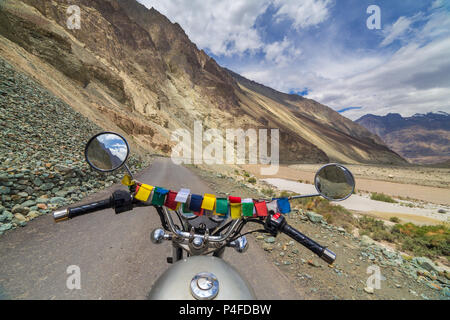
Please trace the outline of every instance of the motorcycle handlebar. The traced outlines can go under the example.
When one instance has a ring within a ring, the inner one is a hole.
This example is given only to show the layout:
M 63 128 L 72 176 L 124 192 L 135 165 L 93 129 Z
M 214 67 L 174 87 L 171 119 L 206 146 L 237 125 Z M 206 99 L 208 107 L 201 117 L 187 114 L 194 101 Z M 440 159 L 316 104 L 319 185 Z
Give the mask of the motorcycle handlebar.
M 313 240 L 309 238 L 294 228 L 286 223 L 282 226 L 281 231 L 307 248 L 319 256 L 323 260 L 329 264 L 333 264 L 336 259 L 336 254 L 327 248 L 322 246 Z
M 54 212 L 53 215 L 55 222 L 59 222 L 74 218 L 75 217 L 101 210 L 113 207 L 112 206 L 112 202 L 110 198 L 103 200 L 94 202 L 77 207 L 60 210 Z

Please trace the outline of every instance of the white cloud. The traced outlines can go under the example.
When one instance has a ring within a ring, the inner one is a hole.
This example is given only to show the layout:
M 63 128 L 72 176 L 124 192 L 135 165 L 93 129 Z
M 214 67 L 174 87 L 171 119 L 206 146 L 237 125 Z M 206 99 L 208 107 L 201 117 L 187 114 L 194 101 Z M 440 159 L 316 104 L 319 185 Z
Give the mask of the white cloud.
M 288 18 L 293 20 L 293 26 L 296 30 L 316 25 L 321 23 L 327 19 L 329 14 L 329 8 L 335 3 L 331 0 L 304 0 L 300 2 L 297 0 L 273 0 L 274 4 L 279 8 L 275 16 L 276 19 L 281 20 Z
M 262 14 L 270 3 L 270 0 L 223 0 L 219 1 L 205 0 L 172 0 L 168 1 L 154 0 L 138 0 L 148 7 L 153 7 L 160 12 L 165 15 L 173 22 L 178 22 L 193 42 L 201 48 L 208 49 L 213 53 L 217 55 L 225 55 L 240 54 L 248 50 L 253 51 L 261 48 L 263 44 L 257 30 L 253 27 L 258 16 Z
M 381 42 L 380 46 L 384 47 L 389 45 L 396 40 L 404 38 L 408 33 L 412 31 L 411 25 L 415 22 L 419 21 L 419 20 L 423 19 L 423 15 L 420 13 L 409 18 L 407 17 L 401 17 L 391 25 L 388 26 L 382 31 L 385 36 L 384 40 Z
M 292 61 L 300 56 L 302 52 L 300 49 L 296 48 L 294 44 L 289 40 L 286 37 L 281 41 L 274 42 L 265 46 L 263 50 L 265 53 L 265 58 L 267 61 L 275 63 L 278 66 L 284 66 L 288 64 Z
M 331 2 L 330 0 L 305 0 L 300 2 L 295 0 L 282 1 L 278 0 L 189 0 L 138 0 L 148 8 L 153 7 L 166 16 L 173 22 L 178 22 L 193 42 L 201 48 L 208 49 L 216 55 L 230 56 L 234 54 L 241 54 L 247 51 L 252 52 L 267 49 L 254 25 L 258 17 L 265 12 L 270 5 L 275 5 L 277 9 L 276 20 L 291 19 L 295 28 L 308 27 L 322 22 L 328 17 L 328 8 Z M 274 48 L 267 48 L 268 52 Z

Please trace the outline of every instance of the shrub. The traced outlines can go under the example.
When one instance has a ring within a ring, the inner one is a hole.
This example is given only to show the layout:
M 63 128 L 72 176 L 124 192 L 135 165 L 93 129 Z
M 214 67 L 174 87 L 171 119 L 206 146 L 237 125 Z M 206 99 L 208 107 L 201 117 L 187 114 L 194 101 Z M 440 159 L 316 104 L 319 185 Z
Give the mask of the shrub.
M 386 202 L 391 203 L 396 203 L 398 202 L 391 197 L 382 193 L 372 193 L 371 195 L 371 199 L 373 200 Z
M 253 177 L 252 177 L 248 179 L 248 182 L 254 184 L 256 183 L 256 179 Z
M 269 197 L 273 197 L 275 194 L 274 190 L 270 188 L 265 188 L 260 191 L 265 195 Z
M 431 226 L 418 226 L 411 223 L 405 224 L 398 224 L 394 226 L 392 231 L 401 242 L 402 249 L 407 250 L 417 255 L 421 255 L 430 257 L 445 256 L 449 259 L 450 257 L 450 229 L 446 224 Z
M 397 217 L 392 217 L 388 220 L 395 223 L 400 223 L 400 219 Z

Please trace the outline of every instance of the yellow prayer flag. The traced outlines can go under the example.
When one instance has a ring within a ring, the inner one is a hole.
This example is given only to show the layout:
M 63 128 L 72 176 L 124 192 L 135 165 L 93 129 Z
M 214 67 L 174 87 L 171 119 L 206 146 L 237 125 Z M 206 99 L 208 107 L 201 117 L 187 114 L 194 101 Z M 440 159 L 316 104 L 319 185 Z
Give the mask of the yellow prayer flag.
M 154 187 L 149 185 L 142 184 L 139 189 L 136 195 L 135 194 L 135 199 L 140 200 L 138 201 L 146 202 L 150 196 L 151 193 Z
M 213 211 L 215 206 L 216 200 L 216 196 L 211 194 L 205 194 L 203 198 L 203 202 L 202 203 L 201 208 L 206 210 Z

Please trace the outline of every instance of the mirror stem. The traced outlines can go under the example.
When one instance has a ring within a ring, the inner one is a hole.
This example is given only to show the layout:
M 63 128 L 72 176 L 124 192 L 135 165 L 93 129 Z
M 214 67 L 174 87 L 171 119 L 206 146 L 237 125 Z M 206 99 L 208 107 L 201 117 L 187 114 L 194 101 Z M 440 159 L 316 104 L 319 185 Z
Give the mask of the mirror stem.
M 309 195 L 300 195 L 292 196 L 288 197 L 289 200 L 294 199 L 304 198 L 315 197 L 320 196 L 320 194 L 313 194 Z
M 124 166 L 131 178 L 134 180 L 133 174 L 131 172 L 128 166 L 126 165 L 128 164 L 124 164 Z

